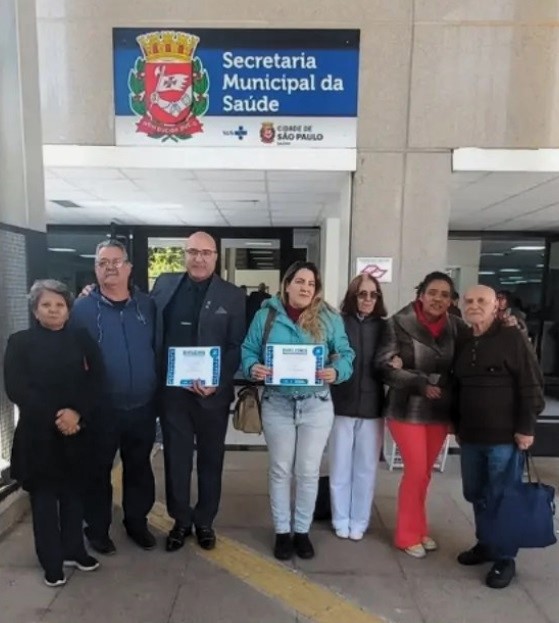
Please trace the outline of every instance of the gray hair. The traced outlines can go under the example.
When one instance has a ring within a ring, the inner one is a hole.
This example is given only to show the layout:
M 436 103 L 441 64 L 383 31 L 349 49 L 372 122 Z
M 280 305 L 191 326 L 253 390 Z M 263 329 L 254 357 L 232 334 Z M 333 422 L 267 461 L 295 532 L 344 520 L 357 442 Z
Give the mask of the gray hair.
M 96 262 L 98 257 L 101 250 L 105 248 L 115 248 L 120 250 L 123 254 L 124 260 L 127 261 L 129 260 L 127 250 L 124 244 L 119 241 L 115 239 L 108 239 L 101 242 L 96 246 L 95 256 Z
M 74 301 L 74 298 L 68 287 L 62 282 L 52 279 L 46 279 L 42 280 L 36 280 L 33 284 L 29 292 L 28 297 L 32 311 L 35 312 L 37 309 L 41 298 L 45 292 L 51 292 L 59 295 L 64 299 L 69 310 L 71 309 Z

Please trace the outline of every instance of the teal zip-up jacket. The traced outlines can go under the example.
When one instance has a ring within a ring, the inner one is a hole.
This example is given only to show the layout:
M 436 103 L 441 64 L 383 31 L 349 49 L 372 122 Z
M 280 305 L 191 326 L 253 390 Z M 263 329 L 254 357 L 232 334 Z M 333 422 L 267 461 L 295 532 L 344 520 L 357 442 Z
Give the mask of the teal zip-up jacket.
M 261 309 L 255 315 L 242 346 L 241 352 L 243 373 L 249 380 L 252 366 L 257 363 L 263 363 L 264 353 L 263 335 L 267 317 L 271 308 L 275 309 L 277 313 L 267 343 L 284 344 L 302 344 L 317 343 L 313 337 L 290 319 L 280 299 L 276 296 L 263 302 Z M 325 308 L 321 314 L 324 331 L 324 339 L 320 342 L 327 346 L 329 363 L 327 365 L 333 367 L 337 372 L 336 384 L 343 383 L 351 378 L 353 371 L 352 364 L 355 354 L 349 343 L 342 318 L 338 313 L 330 311 Z M 274 390 L 287 395 L 294 394 L 324 392 L 324 387 L 308 388 L 304 389 L 300 387 L 278 387 L 274 386 Z M 332 360 L 333 354 L 337 356 Z

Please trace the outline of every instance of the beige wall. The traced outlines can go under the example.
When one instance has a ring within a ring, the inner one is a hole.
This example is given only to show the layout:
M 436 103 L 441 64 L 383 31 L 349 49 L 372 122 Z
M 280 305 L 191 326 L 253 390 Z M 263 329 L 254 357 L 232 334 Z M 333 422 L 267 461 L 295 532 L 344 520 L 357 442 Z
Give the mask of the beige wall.
M 413 286 L 427 270 L 446 267 L 446 235 L 449 207 L 450 150 L 455 147 L 559 147 L 559 0 L 369 0 L 281 0 L 192 1 L 148 0 L 38 0 L 44 137 L 45 143 L 112 144 L 113 136 L 111 32 L 112 26 L 265 27 L 360 28 L 362 32 L 359 113 L 359 165 L 354 179 L 351 258 L 371 254 L 395 257 L 396 282 L 385 287 L 388 305 L 393 310 L 411 298 Z

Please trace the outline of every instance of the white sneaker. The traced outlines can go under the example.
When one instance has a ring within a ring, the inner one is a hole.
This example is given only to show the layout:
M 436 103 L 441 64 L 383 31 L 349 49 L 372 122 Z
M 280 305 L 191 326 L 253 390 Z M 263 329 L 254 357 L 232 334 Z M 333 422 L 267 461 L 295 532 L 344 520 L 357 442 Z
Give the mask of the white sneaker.
M 423 538 L 422 543 L 424 549 L 428 552 L 436 551 L 438 549 L 438 545 L 436 541 L 430 537 L 429 538 L 428 536 Z
M 349 539 L 347 538 L 351 535 L 350 534 L 348 529 L 336 529 L 335 532 L 336 536 L 341 539 Z
M 358 541 L 362 540 L 364 536 L 364 532 L 353 530 L 349 532 L 349 538 L 354 541 Z
M 79 569 L 80 571 L 89 572 L 97 570 L 99 568 L 100 564 L 98 560 L 91 556 L 87 555 L 80 559 L 64 560 L 63 565 L 66 567 L 74 567 Z
M 410 556 L 417 559 L 426 558 L 426 550 L 422 544 L 417 544 L 404 549 L 403 551 Z

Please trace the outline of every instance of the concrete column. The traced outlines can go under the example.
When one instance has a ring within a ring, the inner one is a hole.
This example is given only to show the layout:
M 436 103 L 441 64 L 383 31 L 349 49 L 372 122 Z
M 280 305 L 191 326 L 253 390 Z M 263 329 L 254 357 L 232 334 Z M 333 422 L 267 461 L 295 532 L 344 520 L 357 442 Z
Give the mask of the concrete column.
M 42 149 L 42 138 L 35 4 L 35 0 L 3 0 L 0 4 L 0 82 L 0 181 L 0 223 L 44 232 L 46 227 Z
M 339 218 L 327 218 L 322 221 L 321 228 L 321 269 L 323 284 L 323 298 L 333 307 L 338 308 L 340 301 L 339 297 L 340 289 L 340 230 L 341 224 Z
M 236 266 L 236 248 L 227 248 L 227 280 L 231 283 L 235 284 Z
M 467 240 L 459 240 L 453 239 L 448 241 L 447 254 L 447 266 L 460 269 L 459 282 L 455 284 L 461 295 L 469 288 L 479 282 L 479 272 L 481 248 L 481 239 Z
M 435 270 L 446 271 L 447 242 L 450 211 L 451 152 L 446 153 L 408 153 L 405 158 L 404 192 L 402 210 L 402 242 L 399 278 L 399 306 L 406 304 L 415 294 L 414 289 L 428 272 Z
M 445 270 L 450 194 L 451 154 L 447 153 L 368 152 L 360 154 L 359 167 L 354 179 L 352 234 L 352 269 L 358 256 L 393 257 L 393 281 L 389 284 L 382 284 L 389 315 L 413 299 L 415 287 L 424 275 L 433 270 Z
M 46 276 L 46 227 L 42 153 L 42 139 L 38 71 L 35 0 L 0 0 L 0 278 L 0 353 L 4 352 L 7 339 L 10 334 L 27 326 L 29 319 L 26 295 L 30 282 L 37 277 Z M 6 460 L 9 456 L 13 425 L 13 407 L 4 396 L 0 373 L 0 458 Z

